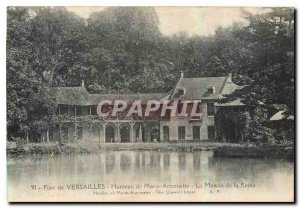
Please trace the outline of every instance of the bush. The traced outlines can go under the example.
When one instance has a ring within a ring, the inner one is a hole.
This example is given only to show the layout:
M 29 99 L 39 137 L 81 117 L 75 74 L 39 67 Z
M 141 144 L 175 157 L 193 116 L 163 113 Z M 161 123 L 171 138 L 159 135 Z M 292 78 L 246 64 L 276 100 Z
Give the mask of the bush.
M 16 149 L 21 150 L 22 149 L 23 150 L 25 146 L 26 142 L 26 140 L 25 139 L 20 137 L 15 137 L 17 138 L 13 138 L 13 142 L 14 140 L 16 144 Z

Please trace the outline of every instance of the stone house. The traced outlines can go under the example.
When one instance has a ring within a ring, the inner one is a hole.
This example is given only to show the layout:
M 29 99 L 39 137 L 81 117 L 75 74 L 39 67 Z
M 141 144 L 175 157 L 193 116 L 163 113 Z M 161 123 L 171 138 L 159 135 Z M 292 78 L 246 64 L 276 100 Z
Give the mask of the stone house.
M 237 110 L 245 105 L 238 100 L 233 102 L 221 104 L 217 102 L 225 95 L 231 93 L 240 87 L 232 82 L 232 77 L 230 73 L 228 76 L 220 77 L 185 78 L 182 73 L 181 76 L 169 99 L 188 100 L 193 100 L 194 102 L 198 102 L 201 110 L 201 116 L 196 118 L 190 117 L 171 117 L 169 120 L 160 122 L 160 135 L 163 135 L 163 141 L 176 141 L 180 140 L 185 141 L 198 141 L 202 140 L 207 141 L 215 141 L 217 137 L 215 117 L 217 111 L 224 108 L 233 108 Z
M 224 108 L 239 108 L 245 105 L 239 101 L 223 104 L 217 102 L 225 95 L 231 93 L 240 87 L 232 82 L 231 74 L 223 77 L 184 78 L 183 72 L 175 87 L 169 93 L 117 94 L 92 94 L 87 91 L 83 82 L 81 87 L 55 87 L 54 90 L 58 107 L 55 115 L 53 116 L 55 123 L 44 136 L 42 141 L 86 142 L 107 143 L 122 142 L 126 143 L 131 142 L 185 142 L 200 141 L 217 141 L 215 116 L 217 111 Z M 97 114 L 97 105 L 103 100 L 124 100 L 129 103 L 137 99 L 144 100 L 156 100 L 160 102 L 167 100 L 173 101 L 176 100 L 181 102 L 188 101 L 199 104 L 200 116 L 181 116 L 177 112 L 175 116 L 167 116 L 163 117 L 157 116 L 153 116 L 149 118 L 135 117 L 137 118 L 129 118 L 123 115 L 115 117 L 100 118 Z

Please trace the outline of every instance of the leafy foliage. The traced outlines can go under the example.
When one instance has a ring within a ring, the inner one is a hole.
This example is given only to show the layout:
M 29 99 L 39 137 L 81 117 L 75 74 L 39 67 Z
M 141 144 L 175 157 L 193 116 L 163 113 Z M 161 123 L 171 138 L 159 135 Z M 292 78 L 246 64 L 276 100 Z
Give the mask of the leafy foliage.
M 42 78 L 40 75 L 32 66 L 31 58 L 32 42 L 30 42 L 30 32 L 32 28 L 31 22 L 32 20 L 27 10 L 23 8 L 9 8 L 8 11 L 7 50 L 7 114 L 8 136 L 24 136 L 24 133 L 30 131 L 37 131 L 46 128 L 49 122 L 49 116 L 52 115 L 54 104 L 53 97 L 49 88 L 43 84 Z

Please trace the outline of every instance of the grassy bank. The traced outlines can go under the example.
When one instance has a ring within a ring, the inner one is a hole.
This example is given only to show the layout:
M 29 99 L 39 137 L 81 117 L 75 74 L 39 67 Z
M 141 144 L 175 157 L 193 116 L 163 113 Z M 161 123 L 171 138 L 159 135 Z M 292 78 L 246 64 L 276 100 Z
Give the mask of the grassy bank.
M 227 146 L 219 147 L 214 150 L 214 156 L 217 157 L 240 158 L 266 158 L 283 159 L 294 160 L 294 148 L 293 146 L 281 145 L 269 145 L 267 146 L 237 146 L 233 147 Z
M 25 154 L 38 155 L 71 154 L 83 154 L 96 153 L 110 151 L 145 151 L 149 150 L 154 151 L 160 151 L 164 152 L 169 151 L 184 152 L 207 151 L 214 151 L 214 156 L 219 157 L 225 157 L 240 158 L 244 157 L 251 158 L 275 158 L 294 159 L 294 149 L 290 146 L 268 146 L 258 147 L 253 145 L 245 144 L 217 143 L 211 142 L 195 142 L 191 143 L 104 143 L 66 143 L 62 144 L 56 143 L 33 143 L 25 144 L 22 148 L 18 148 L 12 143 L 7 143 L 7 155 L 21 155 Z
M 205 150 L 213 150 L 219 147 L 230 146 L 232 147 L 240 145 L 236 144 L 213 143 L 209 142 L 199 142 L 197 143 L 100 143 L 66 143 L 62 144 L 54 143 L 33 143 L 25 144 L 23 148 L 16 148 L 16 146 L 12 144 L 7 144 L 7 153 L 10 154 L 72 154 L 91 153 L 95 153 L 109 151 L 143 151 L 147 150 L 158 151 L 168 151 L 191 152 Z

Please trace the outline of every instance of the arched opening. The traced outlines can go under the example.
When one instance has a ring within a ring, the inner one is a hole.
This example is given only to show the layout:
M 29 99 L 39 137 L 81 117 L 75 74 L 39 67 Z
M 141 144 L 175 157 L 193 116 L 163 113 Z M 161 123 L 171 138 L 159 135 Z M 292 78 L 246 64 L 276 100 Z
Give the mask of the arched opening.
M 163 126 L 163 134 L 164 142 L 169 142 L 169 127 L 167 126 Z
M 115 130 L 112 126 L 108 126 L 107 128 L 106 126 L 105 137 L 105 142 L 108 143 L 113 143 L 115 140 Z
M 126 125 L 121 125 L 120 128 L 120 134 L 121 142 L 123 143 L 130 142 L 130 126 L 129 126 L 125 124 Z
M 178 140 L 185 140 L 185 136 L 186 132 L 185 130 L 185 126 L 179 126 L 178 129 Z
M 91 140 L 97 142 L 95 141 L 100 142 L 100 135 L 101 137 L 100 133 L 101 131 L 99 126 L 95 125 L 93 125 L 91 129 Z
M 213 126 L 209 126 L 207 127 L 208 135 L 208 140 L 214 140 L 215 138 L 215 127 Z M 230 136 L 234 136 L 234 132 L 229 131 L 228 133 L 230 133 Z M 228 122 L 229 124 L 229 121 Z
M 160 142 L 160 137 L 159 126 L 158 124 L 154 124 L 149 126 L 150 130 L 149 128 L 150 134 L 150 141 L 153 142 Z

